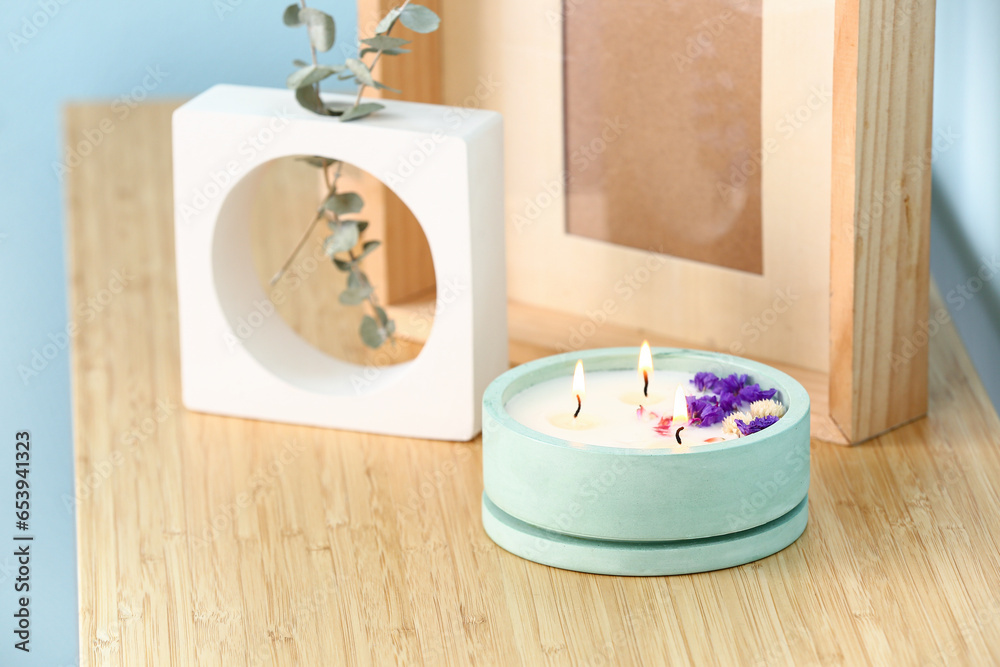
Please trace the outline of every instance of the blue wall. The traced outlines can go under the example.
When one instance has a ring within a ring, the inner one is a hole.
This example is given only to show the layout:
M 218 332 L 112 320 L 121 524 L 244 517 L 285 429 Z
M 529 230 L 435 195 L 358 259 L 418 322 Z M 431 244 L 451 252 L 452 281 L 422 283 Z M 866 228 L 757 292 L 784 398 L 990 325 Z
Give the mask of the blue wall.
M 10 626 L 14 611 L 12 526 L 13 464 L 0 459 L 0 506 L 8 508 L 0 525 L 0 619 L 0 665 L 74 665 L 78 654 L 74 517 L 64 502 L 73 497 L 72 446 L 67 349 L 63 337 L 67 312 L 64 263 L 62 191 L 52 166 L 61 159 L 61 106 L 74 99 L 114 99 L 148 83 L 150 97 L 188 97 L 220 82 L 282 87 L 293 58 L 309 58 L 304 30 L 284 27 L 280 18 L 286 2 L 252 3 L 241 0 L 147 0 L 138 4 L 103 0 L 4 0 L 0 15 L 0 290 L 0 457 L 13 458 L 14 432 L 29 428 L 34 446 L 30 477 L 33 544 L 31 568 L 31 654 L 14 650 Z M 344 57 L 339 46 L 353 47 L 357 8 L 352 0 L 311 4 L 334 14 L 339 27 L 338 53 L 327 54 L 325 63 Z M 36 360 L 37 375 L 22 379 L 19 369 L 29 368 L 36 350 L 44 362 Z M 147 77 L 148 67 L 159 73 L 159 82 Z
M 932 272 L 995 407 L 1000 405 L 1000 37 L 1000 4 L 995 0 L 939 0 L 937 6 L 934 119 L 936 133 L 949 133 L 956 138 L 952 146 L 935 157 L 933 170 Z

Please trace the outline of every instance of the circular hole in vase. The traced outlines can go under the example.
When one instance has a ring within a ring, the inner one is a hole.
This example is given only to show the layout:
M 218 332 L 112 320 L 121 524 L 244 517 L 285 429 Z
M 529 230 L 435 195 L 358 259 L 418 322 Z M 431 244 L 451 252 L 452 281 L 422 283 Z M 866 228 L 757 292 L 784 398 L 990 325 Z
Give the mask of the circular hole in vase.
M 357 212 L 357 200 L 338 216 L 340 221 L 364 221 L 356 244 L 332 255 L 341 261 L 339 268 L 323 248 L 337 226 L 332 215 L 326 214 L 306 234 L 329 190 L 337 165 L 328 171 L 293 156 L 262 163 L 234 184 L 221 206 L 212 244 L 215 291 L 231 328 L 229 348 L 244 347 L 256 361 L 287 382 L 304 389 L 327 394 L 364 394 L 394 381 L 420 353 L 433 328 L 436 294 L 434 267 L 426 236 L 410 210 L 388 187 L 363 170 L 346 163 L 341 166 L 336 189 L 339 194 L 356 193 L 365 203 Z M 371 321 L 362 329 L 366 319 L 375 320 L 381 341 L 371 335 Z M 366 242 L 374 240 L 383 242 L 362 257 Z M 286 267 L 286 262 L 301 241 L 301 247 Z M 340 297 L 350 286 L 352 295 Z
M 427 240 L 416 218 L 392 190 L 366 171 L 347 163 L 334 163 L 324 169 L 311 164 L 312 159 L 291 157 L 274 160 L 262 166 L 252 206 L 250 239 L 256 276 L 281 318 L 310 345 L 337 359 L 364 366 L 388 366 L 416 359 L 432 328 L 436 293 L 433 264 Z M 346 211 L 338 216 L 343 221 L 362 221 L 360 232 L 357 243 L 349 250 L 327 255 L 323 244 L 334 235 L 333 214 L 324 214 L 276 282 L 271 282 L 302 239 L 334 180 Z M 391 338 L 372 348 L 380 336 L 372 337 L 370 320 L 363 336 L 362 327 L 366 317 L 381 324 L 377 305 L 393 324 L 381 328 L 391 332 Z M 355 271 L 343 270 L 352 257 L 359 257 Z M 379 245 L 365 255 L 366 243 L 380 241 Z M 355 192 L 364 204 L 358 211 L 358 199 L 344 196 Z M 340 260 L 338 268 L 331 257 Z

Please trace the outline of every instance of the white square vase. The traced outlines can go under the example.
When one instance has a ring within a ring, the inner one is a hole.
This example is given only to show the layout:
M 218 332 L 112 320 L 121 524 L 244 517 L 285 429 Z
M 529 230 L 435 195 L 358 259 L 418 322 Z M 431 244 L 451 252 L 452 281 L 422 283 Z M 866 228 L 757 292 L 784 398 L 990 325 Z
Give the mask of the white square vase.
M 481 430 L 480 404 L 487 384 L 508 368 L 504 247 L 502 124 L 499 113 L 385 100 L 386 109 L 362 120 L 345 123 L 300 109 L 289 90 L 219 85 L 178 108 L 173 117 L 175 227 L 183 402 L 190 410 L 249 418 L 432 439 L 470 440 Z M 438 286 L 449 285 L 448 303 L 438 303 L 432 330 L 419 356 L 411 362 L 378 368 L 357 366 L 331 357 L 302 340 L 272 308 L 253 268 L 250 243 L 250 210 L 260 167 L 273 159 L 297 155 L 316 155 L 347 161 L 385 181 L 416 216 L 430 245 Z M 352 102 L 349 96 L 328 96 L 330 101 Z M 236 335 L 239 326 L 252 328 L 250 335 Z

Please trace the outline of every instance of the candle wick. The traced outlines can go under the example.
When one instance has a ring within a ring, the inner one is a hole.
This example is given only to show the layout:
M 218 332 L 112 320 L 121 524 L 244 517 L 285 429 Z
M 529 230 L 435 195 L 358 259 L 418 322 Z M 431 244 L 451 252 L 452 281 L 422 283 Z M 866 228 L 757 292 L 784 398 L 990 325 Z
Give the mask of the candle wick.
M 649 384 L 648 371 L 644 370 L 643 372 L 644 384 L 644 396 L 648 398 L 648 388 Z
M 582 406 L 582 401 L 580 396 L 579 394 L 575 397 L 577 397 L 578 405 L 577 409 L 574 414 L 574 419 L 577 418 L 581 410 Z
M 686 427 L 682 426 L 677 429 L 677 430 L 675 434 L 675 439 L 678 445 L 679 444 L 683 444 L 681 440 L 681 434 L 680 436 L 681 431 Z

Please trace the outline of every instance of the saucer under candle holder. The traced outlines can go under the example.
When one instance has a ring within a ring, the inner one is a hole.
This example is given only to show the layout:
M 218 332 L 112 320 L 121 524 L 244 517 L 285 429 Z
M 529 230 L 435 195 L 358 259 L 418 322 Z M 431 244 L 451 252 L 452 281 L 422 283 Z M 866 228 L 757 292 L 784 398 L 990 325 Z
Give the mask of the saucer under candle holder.
M 636 348 L 612 348 L 569 353 L 536 360 L 509 370 L 492 382 L 483 397 L 483 486 L 482 515 L 485 531 L 500 547 L 523 558 L 558 568 L 601 574 L 647 576 L 701 572 L 741 565 L 773 554 L 793 543 L 806 528 L 809 477 L 810 403 L 806 390 L 789 375 L 757 362 L 728 355 L 683 349 L 653 348 L 654 379 L 665 371 L 748 374 L 753 383 L 778 390 L 774 398 L 785 406 L 786 412 L 774 425 L 746 436 L 718 442 L 672 446 L 673 437 L 657 447 L 607 446 L 576 441 L 586 439 L 568 429 L 562 438 L 533 429 L 513 418 L 506 407 L 512 398 L 534 386 L 558 378 L 565 378 L 567 408 L 577 408 L 570 389 L 576 363 L 581 360 L 587 372 L 636 370 Z M 687 444 L 697 440 L 698 427 L 689 426 L 682 432 Z M 581 416 L 597 397 L 585 396 Z

